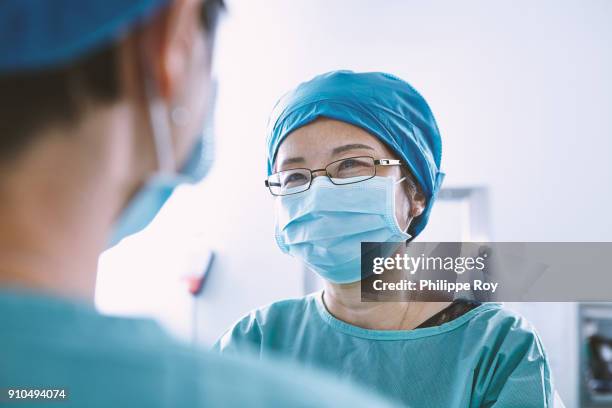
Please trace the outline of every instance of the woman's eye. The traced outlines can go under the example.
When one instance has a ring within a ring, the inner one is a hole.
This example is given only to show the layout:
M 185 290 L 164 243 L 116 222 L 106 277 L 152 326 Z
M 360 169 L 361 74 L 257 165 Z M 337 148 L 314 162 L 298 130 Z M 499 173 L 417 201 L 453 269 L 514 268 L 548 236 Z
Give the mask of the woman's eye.
M 287 176 L 284 181 L 284 184 L 297 183 L 306 181 L 306 176 L 305 178 L 304 174 L 298 173 L 294 173 Z
M 354 167 L 354 160 L 350 159 L 342 162 L 340 166 L 340 169 L 349 169 L 353 167 Z
M 357 160 L 353 159 L 348 159 L 341 162 L 340 167 L 341 170 L 346 170 L 354 168 L 364 166 L 362 165 L 364 164 Z

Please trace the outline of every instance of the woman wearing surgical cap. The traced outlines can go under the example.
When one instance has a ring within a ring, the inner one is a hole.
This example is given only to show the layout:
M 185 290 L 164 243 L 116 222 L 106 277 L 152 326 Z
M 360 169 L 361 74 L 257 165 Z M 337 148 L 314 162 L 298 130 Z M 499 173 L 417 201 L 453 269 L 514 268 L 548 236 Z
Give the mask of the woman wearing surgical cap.
M 225 334 L 214 347 L 224 354 L 254 349 L 262 357 L 281 354 L 311 366 L 324 368 L 350 378 L 413 407 L 546 407 L 551 405 L 551 382 L 549 365 L 540 340 L 528 323 L 495 304 L 482 304 L 466 301 L 442 302 L 361 302 L 360 242 L 409 242 L 424 229 L 444 175 L 440 170 L 442 148 L 440 135 L 431 110 L 423 98 L 406 82 L 387 74 L 338 71 L 317 76 L 286 95 L 275 106 L 269 123 L 267 184 L 276 202 L 276 240 L 281 250 L 299 259 L 324 279 L 324 290 L 298 299 L 280 301 L 250 313 Z

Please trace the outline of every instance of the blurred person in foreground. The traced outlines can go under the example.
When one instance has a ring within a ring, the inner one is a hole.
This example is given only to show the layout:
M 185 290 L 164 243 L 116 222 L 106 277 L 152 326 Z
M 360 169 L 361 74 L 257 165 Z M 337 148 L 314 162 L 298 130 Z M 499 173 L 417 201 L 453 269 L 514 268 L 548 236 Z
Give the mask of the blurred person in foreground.
M 292 366 L 221 357 L 177 343 L 151 321 L 102 316 L 92 307 L 98 257 L 103 250 L 147 226 L 178 184 L 200 182 L 210 165 L 209 146 L 202 130 L 212 108 L 210 75 L 215 23 L 223 6 L 220 1 L 174 0 L 3 0 L 0 4 L 0 254 L 0 403 L 21 402 L 20 406 L 46 406 L 51 398 L 40 390 L 59 390 L 52 398 L 63 400 L 62 407 L 330 406 L 387 406 L 384 401 L 319 374 L 304 372 Z

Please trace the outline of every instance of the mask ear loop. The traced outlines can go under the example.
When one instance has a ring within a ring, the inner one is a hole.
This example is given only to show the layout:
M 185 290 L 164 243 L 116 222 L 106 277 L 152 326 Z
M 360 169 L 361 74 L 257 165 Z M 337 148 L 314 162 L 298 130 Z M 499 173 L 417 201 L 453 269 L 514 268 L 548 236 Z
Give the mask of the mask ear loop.
M 408 228 L 410 228 L 410 225 L 414 219 L 414 217 L 412 217 L 408 222 L 408 223 L 402 232 L 407 235 L 409 236 L 407 240 L 406 238 L 406 245 L 408 245 L 408 242 L 412 237 L 413 236 L 408 233 Z M 406 176 L 403 177 L 395 182 L 394 184 L 395 186 L 399 185 L 405 181 L 406 181 Z
M 406 248 L 412 239 L 412 235 L 408 233 L 408 230 L 411 224 L 414 219 L 414 217 L 412 217 L 407 223 L 406 229 L 402 230 L 403 233 L 409 236 L 405 241 L 405 242 Z M 394 185 L 396 186 L 400 184 L 406 180 L 408 178 L 405 176 L 399 179 L 400 180 L 395 181 Z
M 145 95 L 147 102 L 147 107 L 149 123 L 153 137 L 154 146 L 157 162 L 157 174 L 172 174 L 176 172 L 175 161 L 169 122 L 169 111 L 155 90 L 150 70 L 143 68 L 143 80 Z M 140 61 L 145 61 L 143 54 Z

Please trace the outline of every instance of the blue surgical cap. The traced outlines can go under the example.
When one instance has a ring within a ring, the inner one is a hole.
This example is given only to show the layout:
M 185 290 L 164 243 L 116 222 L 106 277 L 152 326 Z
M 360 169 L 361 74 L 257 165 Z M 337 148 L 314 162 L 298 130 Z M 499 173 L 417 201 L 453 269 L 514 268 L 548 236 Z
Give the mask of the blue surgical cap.
M 170 0 L 0 0 L 0 74 L 57 67 L 67 64 L 99 48 L 110 44 L 118 39 L 137 24 L 149 16 Z
M 440 134 L 434 117 L 426 101 L 411 85 L 392 75 L 378 72 L 356 73 L 349 71 L 333 71 L 316 77 L 300 85 L 294 90 L 283 96 L 275 105 L 268 124 L 268 175 L 272 174 L 274 161 L 279 147 L 285 137 L 295 130 L 321 117 L 338 120 L 360 127 L 381 140 L 401 158 L 411 171 L 426 197 L 426 207 L 421 216 L 414 220 L 409 229 L 410 234 L 415 238 L 426 226 L 433 203 L 440 188 L 444 175 L 440 170 L 442 146 Z

